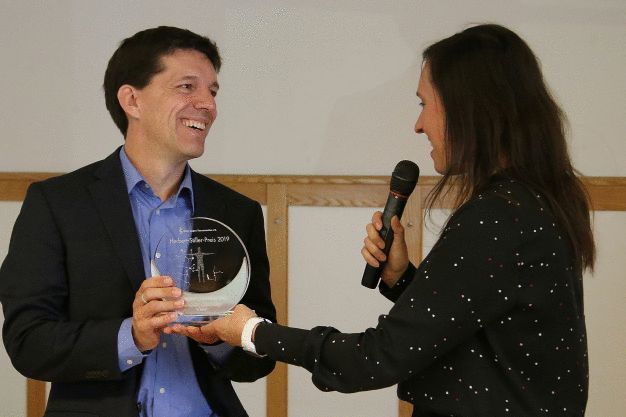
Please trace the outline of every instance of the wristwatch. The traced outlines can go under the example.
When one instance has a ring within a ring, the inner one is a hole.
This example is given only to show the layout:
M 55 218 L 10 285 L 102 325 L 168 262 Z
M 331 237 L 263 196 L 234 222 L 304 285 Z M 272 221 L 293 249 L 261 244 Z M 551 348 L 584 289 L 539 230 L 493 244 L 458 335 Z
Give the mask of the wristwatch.
M 248 319 L 244 325 L 243 330 L 241 336 L 241 343 L 243 350 L 253 355 L 260 357 L 264 357 L 267 355 L 262 355 L 257 353 L 255 345 L 252 339 L 252 335 L 253 331 L 257 325 L 264 322 L 267 323 L 271 323 L 271 321 L 267 319 L 260 317 L 253 317 Z

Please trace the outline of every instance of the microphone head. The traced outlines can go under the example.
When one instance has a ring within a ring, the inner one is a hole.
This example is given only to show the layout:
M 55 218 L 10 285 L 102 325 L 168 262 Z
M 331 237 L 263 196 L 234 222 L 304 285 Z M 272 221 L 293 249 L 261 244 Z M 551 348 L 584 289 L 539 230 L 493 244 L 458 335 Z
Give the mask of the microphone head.
M 419 169 L 418 165 L 411 161 L 407 160 L 401 160 L 395 167 L 391 177 L 390 186 L 391 191 L 408 197 L 413 191 L 417 183 L 419 175 Z

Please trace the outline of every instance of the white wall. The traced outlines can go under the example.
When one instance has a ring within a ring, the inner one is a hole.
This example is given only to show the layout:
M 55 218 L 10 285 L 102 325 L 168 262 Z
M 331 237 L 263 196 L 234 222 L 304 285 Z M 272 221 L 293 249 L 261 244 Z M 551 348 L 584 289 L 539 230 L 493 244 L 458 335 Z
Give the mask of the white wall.
M 622 74 L 626 64 L 626 3 L 622 0 L 520 0 L 506 3 L 496 0 L 430 0 L 254 1 L 198 0 L 20 1 L 0 0 L 0 57 L 3 65 L 0 80 L 0 171 L 68 171 L 108 155 L 122 140 L 105 109 L 101 85 L 106 62 L 121 40 L 141 29 L 162 24 L 186 27 L 216 39 L 225 61 L 220 76 L 219 117 L 209 136 L 206 156 L 192 163 L 202 173 L 388 175 L 398 160 L 408 158 L 418 162 L 424 175 L 434 175 L 426 142 L 411 131 L 417 112 L 416 89 L 423 47 L 472 23 L 491 21 L 509 26 L 526 39 L 543 63 L 545 76 L 571 121 L 571 152 L 576 166 L 587 176 L 626 176 L 626 143 L 622 136 L 626 128 L 626 77 Z M 306 262 L 310 248 L 322 248 L 327 262 L 324 279 L 341 279 L 342 285 L 358 284 L 361 262 L 356 252 L 368 214 L 359 209 L 290 209 L 292 224 L 290 252 L 290 318 L 295 325 L 312 325 L 316 318 L 345 330 L 359 330 L 386 306 L 368 303 L 362 318 L 334 311 L 342 294 L 320 284 L 315 294 L 308 294 L 320 271 Z M 596 216 L 600 260 L 595 276 L 586 278 L 586 290 L 591 369 L 589 417 L 616 417 L 626 414 L 626 384 L 624 304 L 624 213 L 603 213 Z M 374 408 L 361 397 L 320 394 L 312 389 L 307 375 L 293 368 L 290 373 L 290 412 L 297 417 L 307 415 L 298 408 L 322 395 L 320 415 L 332 415 L 332 408 L 357 410 L 359 406 L 373 412 L 393 399 L 393 393 L 376 393 Z M 24 414 L 23 378 L 16 374 L 2 351 L 0 355 L 0 410 L 8 416 Z M 5 255 L 9 232 L 20 204 L 4 202 L 0 204 L 0 260 Z M 263 386 L 240 387 L 251 405 L 263 397 Z M 345 225 L 333 235 L 331 226 L 312 227 L 308 219 L 326 220 Z M 339 250 L 335 257 L 327 244 L 330 238 Z M 334 268 L 342 268 L 341 276 L 331 277 Z M 363 303 L 349 308 L 351 314 Z M 350 295 L 350 286 L 340 289 Z
M 0 171 L 67 171 L 107 155 L 122 140 L 105 110 L 101 87 L 106 62 L 121 40 L 144 28 L 162 24 L 183 26 L 214 38 L 222 50 L 224 65 L 220 76 L 219 117 L 209 137 L 208 154 L 193 164 L 203 172 L 278 174 L 363 174 L 388 175 L 398 160 L 409 157 L 419 164 L 424 174 L 433 174 L 425 140 L 411 132 L 417 112 L 416 90 L 423 47 L 474 22 L 494 21 L 512 27 L 526 39 L 543 62 L 546 77 L 570 118 L 572 127 L 572 152 L 578 168 L 586 175 L 626 175 L 626 165 L 622 163 L 626 145 L 619 134 L 626 131 L 626 77 L 622 76 L 626 63 L 626 3 L 622 0 L 523 0 L 508 2 L 493 0 L 454 1 L 446 0 L 393 0 L 379 1 L 345 0 L 291 1 L 218 0 L 172 1 L 168 0 L 110 1 L 80 0 L 14 1 L 2 0 L 0 7 L 0 56 L 3 61 L 0 94 Z
M 360 252 L 364 235 L 364 226 L 370 221 L 374 208 L 294 207 L 289 210 L 289 325 L 306 329 L 321 325 L 328 325 L 347 333 L 360 332 L 377 325 L 378 315 L 387 313 L 391 307 L 391 303 L 376 291 L 360 286 L 364 265 Z M 329 416 L 354 417 L 376 417 L 393 415 L 398 406 L 396 387 L 347 395 L 335 392 L 320 392 L 311 381 L 311 374 L 302 368 L 288 367 L 288 412 L 290 417 Z
M 25 415 L 26 395 L 26 381 L 12 366 L 3 344 L 0 348 L 0 415 L 4 415 L 14 417 Z M 4 259 L 7 253 L 8 245 L 8 241 L 12 228 L 14 222 L 17 217 L 21 204 L 16 202 L 0 202 L 0 259 Z M 4 322 L 4 316 L 0 309 L 0 323 Z
M 588 340 L 590 371 L 590 387 L 587 417 L 616 417 L 626 415 L 626 304 L 623 299 L 626 292 L 626 262 L 624 255 L 626 248 L 626 212 L 603 212 L 596 213 L 594 231 L 597 242 L 598 260 L 593 276 L 589 274 L 584 277 L 585 289 L 585 310 Z

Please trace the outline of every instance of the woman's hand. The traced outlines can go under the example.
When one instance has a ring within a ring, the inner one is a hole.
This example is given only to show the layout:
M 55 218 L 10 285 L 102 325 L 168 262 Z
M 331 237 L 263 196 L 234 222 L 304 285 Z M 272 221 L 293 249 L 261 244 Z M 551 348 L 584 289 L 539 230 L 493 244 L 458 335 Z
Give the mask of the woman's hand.
M 233 346 L 241 346 L 241 337 L 245 323 L 249 319 L 257 316 L 255 312 L 243 304 L 238 304 L 233 310 L 232 314 L 225 316 L 206 325 L 200 329 L 204 332 L 214 334 L 220 339 Z
M 200 343 L 213 344 L 221 340 L 233 346 L 241 346 L 241 336 L 245 323 L 249 318 L 256 317 L 256 313 L 243 304 L 239 304 L 233 309 L 232 313 L 209 323 L 201 327 L 185 326 L 178 324 L 165 328 L 164 332 L 169 334 L 176 333 L 189 337 Z
M 396 215 L 391 220 L 391 230 L 394 234 L 394 239 L 388 255 L 386 257 L 383 251 L 385 244 L 379 233 L 383 226 L 382 219 L 382 213 L 378 211 L 373 214 L 372 221 L 366 227 L 367 235 L 364 240 L 364 245 L 361 251 L 363 257 L 368 264 L 377 268 L 380 266 L 380 262 L 386 261 L 386 264 L 381 274 L 381 278 L 388 287 L 393 287 L 408 267 L 409 263 L 407 246 L 404 236 L 404 228 Z

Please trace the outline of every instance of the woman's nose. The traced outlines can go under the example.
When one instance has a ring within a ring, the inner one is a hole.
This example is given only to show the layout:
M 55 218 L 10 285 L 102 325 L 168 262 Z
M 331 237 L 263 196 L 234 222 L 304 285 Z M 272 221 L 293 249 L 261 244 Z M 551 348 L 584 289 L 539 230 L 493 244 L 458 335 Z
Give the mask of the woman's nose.
M 414 127 L 414 130 L 417 134 L 424 133 L 423 130 L 423 124 L 421 119 L 421 113 L 417 120 Z

